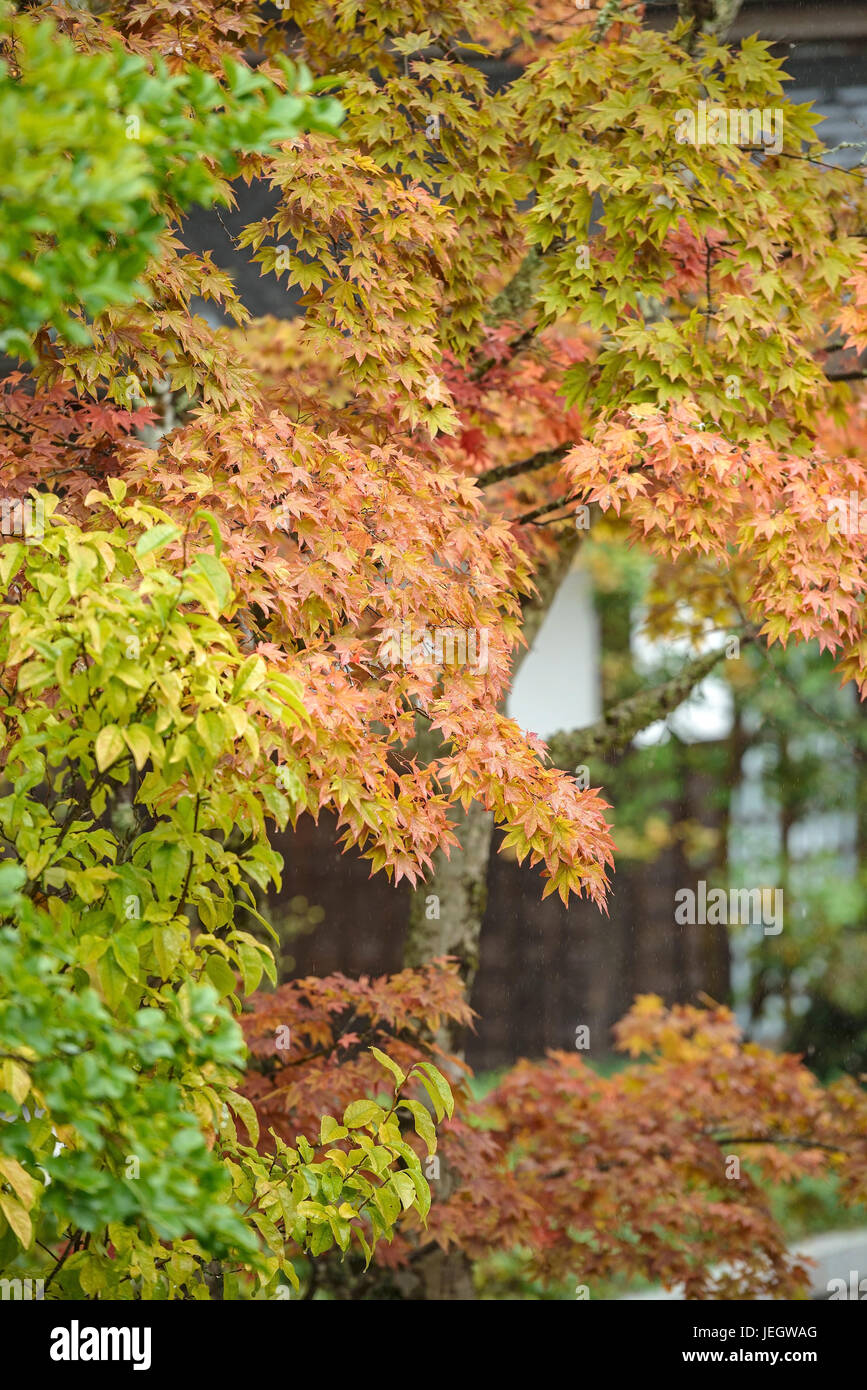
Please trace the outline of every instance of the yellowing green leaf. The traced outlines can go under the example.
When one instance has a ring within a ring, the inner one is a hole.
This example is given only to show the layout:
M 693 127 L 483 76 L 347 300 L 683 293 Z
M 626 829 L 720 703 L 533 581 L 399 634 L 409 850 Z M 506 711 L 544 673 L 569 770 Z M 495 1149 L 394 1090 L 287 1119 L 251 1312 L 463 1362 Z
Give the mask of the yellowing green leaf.
M 218 954 L 209 955 L 205 968 L 206 973 L 218 992 L 221 998 L 233 992 L 237 986 L 235 974 L 224 958 Z
M 102 772 L 111 766 L 123 756 L 126 750 L 126 743 L 122 733 L 117 725 L 111 724 L 101 729 L 95 740 L 94 750 L 97 769 Z
M 23 1206 L 14 1198 L 7 1194 L 0 1194 L 0 1208 L 22 1247 L 27 1250 L 32 1243 L 33 1233 L 31 1218 Z
M 159 549 L 163 548 L 180 535 L 179 527 L 171 523 L 162 523 L 144 532 L 140 537 L 136 546 L 136 555 L 141 558 Z
M 28 1209 L 34 1205 L 40 1186 L 27 1172 L 19 1162 L 10 1156 L 0 1156 L 0 1177 L 9 1183 L 24 1206 Z
M 205 578 L 216 596 L 219 611 L 223 611 L 230 601 L 232 594 L 232 587 L 230 578 L 223 564 L 217 557 L 205 552 L 196 556 L 194 562 L 194 566 Z
M 395 1080 L 397 1087 L 402 1086 L 406 1079 L 406 1075 L 398 1065 L 382 1051 L 375 1047 L 371 1047 L 370 1050 L 379 1063 L 391 1073 Z
M 367 1099 L 363 1099 L 351 1103 L 344 1112 L 343 1123 L 348 1129 L 360 1128 L 375 1123 L 380 1123 L 385 1115 L 385 1111 L 374 1101 Z
M 30 1090 L 30 1078 L 26 1069 L 16 1061 L 7 1058 L 0 1065 L 0 1085 L 13 1099 L 18 1104 L 23 1103 Z

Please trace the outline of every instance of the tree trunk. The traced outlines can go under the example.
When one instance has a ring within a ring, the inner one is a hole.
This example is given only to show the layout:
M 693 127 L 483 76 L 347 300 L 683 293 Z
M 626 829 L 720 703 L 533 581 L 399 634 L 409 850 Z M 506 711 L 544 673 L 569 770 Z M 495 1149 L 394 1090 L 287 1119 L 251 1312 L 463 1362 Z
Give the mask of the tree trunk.
M 406 967 L 416 967 L 440 955 L 457 957 L 468 997 L 478 968 L 482 925 L 486 907 L 488 870 L 494 829 L 493 815 L 474 802 L 466 813 L 458 803 L 452 808 L 459 844 L 448 857 L 439 849 L 433 854 L 434 876 L 412 893 L 404 960 Z M 402 1277 L 407 1299 L 429 1301 L 467 1301 L 476 1299 L 471 1262 L 460 1249 L 445 1253 L 434 1245 L 418 1253 L 409 1272 Z M 570 538 L 551 566 L 537 576 L 538 598 L 525 608 L 523 632 L 530 646 L 570 566 L 580 538 Z M 463 1031 L 444 1025 L 436 1042 L 451 1053 L 462 1057 L 464 1045 Z M 426 731 L 418 734 L 415 751 L 424 762 L 436 757 L 441 745 L 439 735 Z M 440 1178 L 431 1186 L 434 1200 L 445 1201 L 454 1190 L 455 1179 L 443 1161 Z M 515 675 L 527 649 L 522 649 L 512 671 Z
M 472 803 L 467 813 L 458 805 L 453 810 L 460 846 L 453 849 L 449 859 L 441 849 L 434 852 L 434 879 L 415 890 L 411 898 L 408 933 L 404 955 L 406 966 L 418 966 L 435 957 L 448 954 L 457 957 L 466 989 L 470 993 L 478 966 L 481 927 L 485 911 L 487 894 L 487 875 L 493 831 L 493 815 L 477 803 Z M 460 1039 L 455 1037 L 452 1042 L 460 1048 Z

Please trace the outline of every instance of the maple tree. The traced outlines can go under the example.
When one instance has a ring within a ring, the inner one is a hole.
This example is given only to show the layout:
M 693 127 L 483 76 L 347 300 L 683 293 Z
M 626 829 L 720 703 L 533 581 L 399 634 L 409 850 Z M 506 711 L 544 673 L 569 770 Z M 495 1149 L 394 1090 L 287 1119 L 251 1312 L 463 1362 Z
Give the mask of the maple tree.
M 407 963 L 455 954 L 467 984 L 478 953 L 484 871 L 495 824 L 504 850 L 541 869 L 544 892 L 604 902 L 615 849 L 602 794 L 575 782 L 574 767 L 672 709 L 710 668 L 703 654 L 629 710 L 606 711 L 602 728 L 539 740 L 503 713 L 516 662 L 580 543 L 576 506 L 618 543 L 639 542 L 655 558 L 649 632 L 698 640 L 712 627 L 762 644 L 814 639 L 864 691 L 862 533 L 828 525 L 831 501 L 864 487 L 863 465 L 844 430 L 852 383 L 834 380 L 833 353 L 866 349 L 863 178 L 829 163 L 810 110 L 785 100 L 779 62 L 755 39 L 730 47 L 718 36 L 732 7 L 663 35 L 644 26 L 639 6 L 580 12 L 567 3 L 356 5 L 303 0 L 276 16 L 234 0 L 99 4 L 47 6 L 57 29 L 4 9 L 2 97 L 8 111 L 33 110 L 49 47 L 82 82 L 69 133 L 57 112 L 43 114 L 17 193 L 22 207 L 58 152 L 79 171 L 88 237 L 67 248 L 70 221 L 30 216 L 0 248 L 5 347 L 20 358 L 0 397 L 0 466 L 6 500 L 47 509 L 49 526 L 26 546 L 5 535 L 4 762 L 8 777 L 28 753 L 42 760 L 10 797 L 5 834 L 26 876 L 11 883 L 9 913 L 37 944 L 50 914 L 86 1008 L 108 1007 L 121 1031 L 161 973 L 166 1039 L 180 1036 L 180 980 L 205 974 L 222 1001 L 256 989 L 269 956 L 236 922 L 277 872 L 265 825 L 334 810 L 342 839 L 395 881 L 434 878 L 441 916 L 430 923 L 414 895 Z M 707 1218 L 708 1250 L 739 1253 L 758 1232 L 753 1288 L 798 1284 L 753 1190 L 715 1208 L 720 1148 L 706 1124 L 750 1121 L 752 1136 L 839 1143 L 862 1179 L 834 1116 L 861 1101 L 850 1089 L 824 1099 L 794 1062 L 740 1048 L 724 1015 L 707 1025 L 727 1056 L 720 1078 L 692 1013 L 669 1022 L 683 1046 L 628 1081 L 601 1082 L 562 1058 L 513 1074 L 491 1099 L 492 1132 L 459 1118 L 447 1131 L 454 1170 L 468 1178 L 429 1213 L 435 1238 L 475 1255 L 496 1242 L 538 1246 L 545 1278 L 564 1272 L 570 1222 L 596 1221 L 624 1200 L 618 1187 L 577 1196 L 550 1121 L 562 1091 L 603 1152 L 622 1122 L 636 1136 L 622 1166 L 634 1175 L 653 1126 L 669 1137 L 659 1152 L 699 1194 L 662 1254 L 645 1226 L 631 1265 L 631 1239 L 600 1238 L 593 1272 L 621 1266 L 707 1288 L 677 1242 Z M 249 1084 L 285 1147 L 270 1152 L 293 1183 L 291 1210 L 267 1175 L 248 1101 L 238 1100 L 251 1144 L 223 1155 L 239 1203 L 262 1199 L 256 1228 L 271 1254 L 253 1256 L 249 1221 L 231 1249 L 271 1280 L 293 1268 L 290 1245 L 315 1255 L 362 1237 L 361 1206 L 381 1236 L 429 1215 L 419 1156 L 393 1120 L 402 1105 L 428 1140 L 432 1123 L 418 1088 L 388 1108 L 357 1096 L 382 1084 L 348 1031 L 337 1066 Z M 448 1029 L 466 1023 L 466 1008 L 428 973 L 376 989 L 339 980 L 287 986 L 252 1015 L 271 1034 L 283 1023 L 329 1051 L 336 1008 L 442 1037 L 407 1050 L 395 1032 L 387 1070 L 449 1059 Z M 227 274 L 183 246 L 183 212 L 193 196 L 234 204 L 234 176 L 269 182 L 275 209 L 239 237 L 263 269 L 301 292 L 302 317 L 290 324 L 252 323 Z M 207 1295 L 208 1222 L 163 1254 L 159 1224 L 133 1249 L 109 1219 L 100 1250 L 66 1246 L 59 1275 L 97 1292 L 111 1258 Z M 677 140 L 678 114 L 703 101 L 726 110 L 772 106 L 782 114 L 782 144 Z M 53 1131 L 45 1126 L 9 1155 L 0 1207 L 19 1243 Z M 393 658 L 407 630 L 485 634 L 485 661 Z M 117 620 L 163 620 L 154 671 L 121 679 Z M 171 1104 L 197 1116 L 203 1172 L 216 1137 L 212 1105 L 195 1070 Z M 527 65 L 509 86 L 493 91 L 478 64 L 479 53 L 510 51 Z M 117 916 L 134 873 L 145 873 L 150 909 L 130 937 Z M 66 758 L 84 781 L 84 821 L 58 819 Z M 85 129 L 89 103 L 103 90 L 112 118 L 104 155 Z M 369 1134 L 358 1156 L 328 1108 L 339 1101 Z M 658 1040 L 653 1006 L 623 1024 L 623 1038 Z M 320 1166 L 293 1134 L 311 1124 L 331 1147 Z M 508 1196 L 514 1217 L 495 1233 L 486 1184 Z M 221 1058 L 203 1049 L 190 1065 L 238 1069 L 237 1034 Z M 238 326 L 214 329 L 193 309 L 195 298 L 219 306 Z M 103 190 L 109 158 L 129 176 L 126 198 Z M 629 1219 L 657 1211 L 644 1173 Z M 430 1073 L 415 1071 L 439 1118 L 448 1107 Z M 796 1080 L 801 1104 L 786 1118 L 778 1101 L 784 1080 Z M 32 1083 L 15 1070 L 3 1082 L 18 1108 Z M 229 681 L 247 673 L 256 727 Z M 141 118 L 141 149 L 123 131 L 127 102 Z M 219 1016 L 215 999 L 197 994 L 204 1033 Z M 152 680 L 169 701 L 137 718 Z M 123 1064 L 159 1069 L 159 1049 Z M 249 1029 L 254 1055 L 280 1051 Z M 44 805 L 36 791 L 55 776 L 55 800 Z M 127 825 L 105 830 L 123 800 Z M 171 758 L 160 740 L 174 717 Z

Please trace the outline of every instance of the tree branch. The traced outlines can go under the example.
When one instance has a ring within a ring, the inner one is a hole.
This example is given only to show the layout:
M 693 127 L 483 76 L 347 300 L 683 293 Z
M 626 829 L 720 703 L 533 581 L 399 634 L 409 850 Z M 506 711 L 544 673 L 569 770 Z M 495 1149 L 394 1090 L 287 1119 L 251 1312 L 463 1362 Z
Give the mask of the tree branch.
M 536 472 L 552 464 L 561 462 L 573 445 L 563 445 L 540 451 L 526 458 L 510 464 L 499 465 L 487 470 L 476 478 L 477 486 L 487 487 L 499 482 L 528 473 Z
M 659 685 L 639 692 L 609 708 L 595 724 L 579 730 L 556 733 L 548 742 L 548 752 L 554 766 L 569 770 L 588 762 L 591 757 L 601 757 L 624 749 L 638 733 L 675 710 L 726 655 L 724 647 L 696 658 L 674 677 Z M 751 631 L 737 633 L 742 643 L 754 640 L 755 634 Z
M 706 34 L 721 42 L 740 11 L 743 0 L 678 0 L 678 11 L 680 18 L 695 20 L 693 34 Z
M 791 1145 L 811 1149 L 819 1149 L 835 1153 L 846 1153 L 841 1144 L 830 1144 L 807 1137 L 800 1137 L 779 1135 L 757 1136 L 734 1136 L 705 1133 L 705 1137 L 722 1147 L 751 1144 L 766 1145 Z M 861 1135 L 844 1136 L 855 1140 L 864 1139 Z
M 518 321 L 534 302 L 542 253 L 537 246 L 532 246 L 510 280 L 493 300 L 485 317 L 486 324 L 491 327 L 497 327 L 502 321 L 511 320 Z
M 575 502 L 579 502 L 584 493 L 576 493 L 567 497 L 542 504 L 521 515 L 505 518 L 516 525 L 535 523 L 539 517 L 544 516 L 554 511 L 563 509 Z M 562 518 L 556 520 L 568 520 L 570 513 L 566 513 Z
M 828 381 L 835 382 L 842 381 L 842 382 L 863 380 L 867 379 L 867 368 L 844 371 L 839 373 L 825 372 L 825 376 Z

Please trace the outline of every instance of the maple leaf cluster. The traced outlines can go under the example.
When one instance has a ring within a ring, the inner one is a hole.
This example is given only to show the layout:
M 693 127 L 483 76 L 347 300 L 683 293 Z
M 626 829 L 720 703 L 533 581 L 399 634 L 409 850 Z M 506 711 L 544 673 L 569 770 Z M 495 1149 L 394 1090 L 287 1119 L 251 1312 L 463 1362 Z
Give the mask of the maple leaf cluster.
M 813 639 L 840 658 L 839 668 L 863 690 L 867 684 L 867 650 L 863 627 L 865 538 L 857 527 L 841 524 L 834 503 L 865 492 L 867 472 L 858 457 L 829 457 L 817 446 L 809 458 L 757 442 L 740 446 L 702 425 L 694 408 L 682 406 L 662 415 L 635 408 L 568 454 L 563 466 L 576 489 L 604 510 L 628 508 L 631 532 L 672 562 L 689 552 L 729 575 L 729 596 L 736 609 L 741 598 L 760 631 L 771 643 Z M 634 464 L 640 452 L 645 466 Z M 740 564 L 732 565 L 732 550 Z

